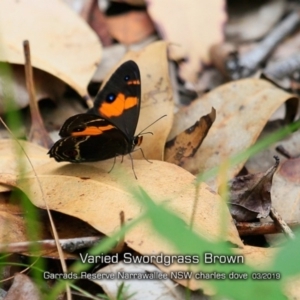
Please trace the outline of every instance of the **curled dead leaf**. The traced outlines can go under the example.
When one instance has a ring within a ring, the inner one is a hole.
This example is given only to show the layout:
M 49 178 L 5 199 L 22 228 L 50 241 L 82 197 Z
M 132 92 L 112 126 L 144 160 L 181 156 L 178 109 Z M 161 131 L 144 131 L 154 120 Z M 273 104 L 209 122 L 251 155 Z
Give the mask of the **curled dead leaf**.
M 269 119 L 279 106 L 286 102 L 290 103 L 299 101 L 294 96 L 276 87 L 265 80 L 251 78 L 236 81 L 225 84 L 217 88 L 195 101 L 188 107 L 178 112 L 175 116 L 174 125 L 170 134 L 169 138 L 172 138 L 185 129 L 192 125 L 202 115 L 207 114 L 212 105 L 218 113 L 216 120 L 209 131 L 201 146 L 195 155 L 192 161 L 187 161 L 182 167 L 194 174 L 206 171 L 221 165 L 223 160 L 233 156 L 239 153 L 253 145 Z M 243 162 L 230 168 L 228 176 L 232 178 L 240 171 L 246 160 L 246 158 Z
M 162 204 L 179 216 L 188 225 L 194 213 L 194 223 L 193 229 L 200 235 L 212 241 L 224 239 L 240 247 L 243 245 L 226 206 L 222 199 L 205 184 L 201 184 L 198 196 L 200 200 L 195 206 L 195 187 L 194 183 L 195 177 L 188 172 L 175 165 L 160 161 L 155 161 L 151 164 L 143 160 L 133 160 L 135 171 L 139 179 L 135 181 L 130 160 L 125 159 L 122 165 L 117 163 L 112 172 L 107 174 L 113 162 L 112 160 L 89 164 L 74 164 L 64 163 L 58 164 L 54 162 L 36 168 L 39 180 L 33 174 L 20 178 L 17 187 L 23 190 L 29 195 L 33 204 L 44 209 L 46 200 L 50 209 L 74 216 L 86 222 L 104 234 L 110 236 L 120 228 L 119 213 L 124 210 L 126 224 L 140 216 L 143 212 L 143 203 L 138 203 L 128 191 L 128 186 L 134 188 L 140 185 L 153 196 L 156 202 Z M 153 230 L 148 220 L 143 220 L 125 235 L 125 241 L 129 247 L 142 254 L 157 254 L 162 253 L 176 255 L 177 250 Z M 193 289 L 201 288 L 202 281 L 194 284 Z M 219 217 L 222 212 L 223 217 L 221 226 Z M 0 178 L 0 183 L 5 182 L 5 178 Z
M 198 149 L 201 145 L 209 130 L 215 120 L 216 116 L 216 112 L 213 107 L 211 113 L 201 117 L 195 124 L 181 133 L 173 139 L 166 143 L 165 156 L 165 161 L 176 164 L 180 166 L 187 160 L 192 158 Z
M 248 221 L 252 220 L 256 218 L 265 218 L 269 215 L 271 207 L 271 189 L 273 176 L 277 169 L 279 164 L 279 158 L 275 156 L 275 165 L 268 170 L 267 170 L 265 174 L 257 173 L 259 174 L 251 174 L 237 177 L 229 183 L 229 189 L 230 193 L 229 198 L 230 210 L 233 217 L 235 219 L 238 221 Z
M 290 222 L 300 222 L 300 179 L 300 158 L 294 158 L 286 161 L 281 165 L 277 173 L 275 174 L 272 186 L 271 192 L 273 205 L 280 214 L 283 219 Z
M 55 0 L 51 1 L 51 4 L 43 1 L 33 0 L 16 1 L 2 0 L 0 3 L 0 22 L 2 47 L 0 53 L 0 61 L 8 62 L 18 64 L 24 64 L 24 60 L 22 44 L 25 39 L 29 40 L 31 45 L 32 59 L 32 65 L 57 77 L 75 89 L 79 94 L 83 96 L 87 94 L 86 88 L 92 76 L 101 57 L 101 46 L 97 37 L 83 20 L 65 4 L 61 1 Z

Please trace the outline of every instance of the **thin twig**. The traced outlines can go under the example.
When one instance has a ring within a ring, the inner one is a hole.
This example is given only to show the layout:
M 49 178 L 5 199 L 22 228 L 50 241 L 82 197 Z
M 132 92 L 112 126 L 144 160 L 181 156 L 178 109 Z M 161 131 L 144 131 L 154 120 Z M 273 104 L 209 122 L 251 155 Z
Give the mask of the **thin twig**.
M 243 77 L 247 77 L 254 73 L 258 68 L 262 62 L 264 62 L 277 45 L 289 34 L 296 28 L 300 21 L 300 15 L 298 11 L 294 11 L 296 12 L 292 12 L 280 23 L 260 42 L 257 45 L 254 49 L 248 52 L 243 55 L 237 60 L 227 61 L 227 65 L 230 70 L 228 70 L 231 74 L 232 79 L 237 79 Z
M 123 251 L 125 243 L 125 235 L 121 237 L 117 245 L 116 246 L 111 252 L 115 253 L 119 253 Z M 121 211 L 120 214 L 120 222 L 121 228 L 123 228 L 125 224 L 125 218 L 124 211 Z
M 292 76 L 295 71 L 299 71 L 300 69 L 300 54 L 298 53 L 297 53 L 283 60 L 278 61 L 271 64 L 264 70 L 264 73 L 268 76 L 272 78 L 279 79 L 283 79 L 281 78 Z
M 44 126 L 44 124 L 40 114 L 35 92 L 33 73 L 31 61 L 30 47 L 27 39 L 23 43 L 24 52 L 25 60 L 25 65 L 26 85 L 29 96 L 29 100 L 31 117 L 31 127 L 29 135 L 29 140 L 37 143 L 44 147 L 49 149 L 53 143 L 49 135 Z
M 285 235 L 291 239 L 295 239 L 295 235 L 294 234 L 290 228 L 287 224 L 282 218 L 276 210 L 276 209 L 272 207 L 270 211 L 270 216 L 274 222 L 280 229 Z
M 49 240 L 32 241 L 20 242 L 5 244 L 0 244 L 0 252 L 5 253 L 19 253 L 29 251 L 33 246 L 37 246 L 41 249 L 45 249 L 49 250 L 52 249 L 56 249 L 56 241 L 53 239 L 47 239 Z M 93 236 L 91 237 L 86 237 L 66 239 L 59 239 L 59 243 L 64 251 L 73 252 L 76 250 L 84 248 L 88 248 L 98 243 L 102 238 Z
M 17 273 L 19 273 L 22 274 L 26 272 L 32 268 L 40 258 L 41 257 L 37 257 L 35 261 L 31 262 L 33 263 L 31 264 L 27 267 L 21 271 Z M 8 281 L 12 279 L 14 279 L 15 275 L 11 276 L 7 278 L 0 280 L 0 284 L 1 283 Z
M 281 231 L 276 225 L 274 222 L 268 222 L 264 223 L 258 222 L 236 222 L 235 224 L 239 233 L 240 236 L 259 235 L 272 234 L 281 233 Z M 294 222 L 288 223 L 289 228 L 290 227 L 300 227 L 300 223 Z

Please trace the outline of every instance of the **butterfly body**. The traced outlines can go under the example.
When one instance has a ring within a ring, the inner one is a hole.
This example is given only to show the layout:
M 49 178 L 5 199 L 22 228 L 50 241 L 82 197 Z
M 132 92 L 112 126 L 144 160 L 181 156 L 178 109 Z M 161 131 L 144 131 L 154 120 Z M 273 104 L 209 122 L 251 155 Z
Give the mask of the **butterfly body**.
M 127 61 L 119 67 L 96 97 L 93 108 L 88 111 L 88 113 L 75 115 L 66 120 L 59 133 L 61 139 L 54 144 L 48 153 L 50 157 L 54 157 L 56 161 L 67 161 L 75 163 L 99 161 L 131 153 L 142 141 L 142 137 L 138 135 L 134 136 L 137 125 L 140 109 L 140 98 L 141 90 L 139 69 L 135 62 L 131 61 Z

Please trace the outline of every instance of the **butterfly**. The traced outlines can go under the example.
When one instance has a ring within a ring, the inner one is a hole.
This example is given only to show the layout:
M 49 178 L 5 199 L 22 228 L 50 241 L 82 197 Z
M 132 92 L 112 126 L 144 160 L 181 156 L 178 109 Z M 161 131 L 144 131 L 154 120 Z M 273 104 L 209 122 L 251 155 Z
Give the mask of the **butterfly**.
M 136 147 L 141 145 L 143 137 L 139 134 L 135 134 L 140 112 L 141 92 L 141 85 L 140 72 L 138 66 L 135 62 L 130 60 L 122 64 L 112 75 L 103 88 L 99 92 L 96 97 L 93 108 L 86 113 L 75 115 L 66 120 L 59 133 L 61 139 L 56 142 L 49 151 L 48 154 L 58 162 L 67 161 L 74 163 L 99 161 L 126 155 L 134 151 Z M 133 168 L 134 175 L 136 176 Z

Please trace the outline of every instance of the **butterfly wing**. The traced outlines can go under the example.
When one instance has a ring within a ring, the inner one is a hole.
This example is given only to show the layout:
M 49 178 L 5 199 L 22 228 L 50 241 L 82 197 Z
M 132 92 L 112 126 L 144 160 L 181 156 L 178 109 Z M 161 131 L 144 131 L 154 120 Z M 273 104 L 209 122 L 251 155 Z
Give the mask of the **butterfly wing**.
M 137 64 L 133 61 L 128 61 L 124 63 L 115 71 L 106 84 L 96 97 L 93 112 L 98 114 L 110 122 L 125 134 L 128 140 L 132 140 L 134 136 L 138 121 L 140 109 L 141 87 L 140 73 Z
M 117 156 L 126 154 L 130 151 L 131 147 L 127 140 L 126 136 L 110 122 L 96 115 L 88 114 L 78 114 L 67 119 L 60 131 L 60 135 L 62 138 L 54 144 L 48 153 L 50 157 L 54 157 L 58 161 L 82 162 L 86 161 L 87 162 L 103 160 Z

